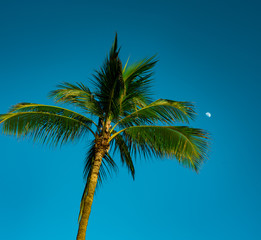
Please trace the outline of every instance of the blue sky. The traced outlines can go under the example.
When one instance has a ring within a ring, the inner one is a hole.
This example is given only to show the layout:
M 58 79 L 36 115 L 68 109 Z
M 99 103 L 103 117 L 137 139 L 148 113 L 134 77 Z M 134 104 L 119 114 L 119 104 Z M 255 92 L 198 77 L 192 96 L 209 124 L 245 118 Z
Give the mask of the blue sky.
M 155 1 L 75 1 L 0 1 L 0 79 L 1 83 L 0 112 L 6 113 L 11 105 L 21 102 L 53 104 L 46 96 L 59 82 L 87 82 L 94 70 L 100 66 L 109 50 L 117 30 L 123 63 L 130 55 L 130 62 L 158 53 L 159 61 L 155 69 L 154 84 L 155 99 L 162 98 L 195 102 L 198 116 L 192 126 L 202 128 L 211 132 L 212 138 L 210 157 L 198 174 L 182 167 L 174 160 L 157 160 L 147 161 L 136 159 L 136 179 L 134 183 L 126 169 L 120 167 L 120 171 L 104 184 L 95 197 L 87 233 L 87 239 L 137 239 L 196 240 L 261 239 L 260 224 L 261 220 L 260 159 L 260 124 L 261 30 L 260 3 L 256 1 Z M 0 135 L 1 156 L 0 163 L 0 239 L 74 239 L 77 232 L 77 220 L 80 200 L 84 184 L 82 176 L 84 158 L 87 143 L 71 144 L 54 150 L 29 141 L 18 140 L 13 137 Z M 212 113 L 211 119 L 205 116 L 206 111 Z

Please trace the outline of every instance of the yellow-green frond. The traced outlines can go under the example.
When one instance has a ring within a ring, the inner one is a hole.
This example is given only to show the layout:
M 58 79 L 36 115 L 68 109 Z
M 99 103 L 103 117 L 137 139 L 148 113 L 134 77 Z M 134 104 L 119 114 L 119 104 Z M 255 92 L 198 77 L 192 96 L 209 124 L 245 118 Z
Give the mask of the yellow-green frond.
M 69 141 L 79 139 L 85 135 L 89 132 L 94 133 L 91 128 L 93 121 L 90 119 L 67 109 L 46 105 L 27 103 L 22 103 L 14 106 L 9 113 L 0 115 L 0 120 L 3 133 L 9 135 L 13 135 L 19 137 L 29 137 L 36 141 L 54 146 L 61 145 Z
M 150 157 L 153 155 L 162 158 L 168 157 L 169 158 L 176 158 L 180 163 L 193 169 L 197 171 L 203 162 L 207 159 L 208 147 L 208 141 L 209 137 L 207 132 L 203 130 L 195 128 L 176 126 L 133 126 L 122 130 L 112 135 L 111 140 L 121 134 L 124 138 L 128 145 L 132 154 L 138 153 L 146 157 Z

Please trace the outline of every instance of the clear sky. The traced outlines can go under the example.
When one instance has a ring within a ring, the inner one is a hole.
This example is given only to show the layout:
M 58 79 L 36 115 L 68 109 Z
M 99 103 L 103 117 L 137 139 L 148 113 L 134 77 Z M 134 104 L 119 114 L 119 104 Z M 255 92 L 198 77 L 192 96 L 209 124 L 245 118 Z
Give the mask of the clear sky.
M 260 142 L 260 125 L 261 29 L 260 1 L 219 0 L 177 1 L 79 1 L 0 1 L 0 113 L 6 113 L 10 106 L 20 102 L 53 104 L 47 95 L 60 81 L 87 83 L 91 75 L 102 63 L 110 48 L 117 30 L 123 63 L 130 55 L 130 62 L 157 53 L 160 60 L 155 69 L 154 85 L 155 99 L 162 98 L 195 102 L 198 116 L 192 126 L 209 130 L 213 136 L 209 159 L 198 174 L 182 167 L 174 160 L 157 160 L 147 161 L 136 159 L 136 178 L 134 182 L 126 170 L 120 166 L 120 171 L 105 183 L 95 197 L 87 233 L 87 239 L 136 240 L 192 240 L 261 239 Z M 77 222 L 80 200 L 84 185 L 82 174 L 87 145 L 85 141 L 56 149 L 52 149 L 31 142 L 0 135 L 0 239 L 11 240 L 21 239 L 32 240 L 60 239 L 67 240 L 75 239 L 78 226 Z M 210 112 L 213 117 L 207 118 L 205 112 Z

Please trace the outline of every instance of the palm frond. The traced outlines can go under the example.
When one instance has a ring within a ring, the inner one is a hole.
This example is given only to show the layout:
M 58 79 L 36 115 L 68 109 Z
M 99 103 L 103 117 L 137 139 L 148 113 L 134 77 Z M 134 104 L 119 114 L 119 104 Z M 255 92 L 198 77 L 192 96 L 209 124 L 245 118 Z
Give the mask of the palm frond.
M 131 149 L 130 148 L 124 140 L 124 138 L 120 134 L 116 136 L 114 140 L 114 153 L 118 151 L 119 150 L 120 155 L 122 164 L 126 166 L 131 174 L 133 178 L 134 181 L 135 177 L 135 170 L 132 158 L 130 152 Z
M 137 80 L 139 80 L 136 78 L 143 78 L 141 79 L 146 80 L 149 82 L 145 82 L 146 85 L 151 81 L 152 71 L 153 68 L 158 61 L 156 58 L 156 55 L 153 56 L 149 58 L 145 58 L 137 62 L 125 67 L 125 72 L 124 70 L 123 77 L 124 81 L 128 84 Z
M 119 57 L 119 50 L 117 44 L 117 34 L 109 55 L 100 69 L 101 70 L 97 70 L 93 76 L 94 78 L 93 83 L 96 88 L 94 92 L 95 96 L 99 102 L 104 113 L 104 119 L 113 118 L 119 115 L 119 100 L 121 97 L 124 90 L 124 84 L 122 76 L 122 65 L 121 61 Z
M 122 130 L 113 135 L 110 139 L 111 140 L 116 137 L 121 133 L 124 134 L 127 143 L 131 148 L 134 154 L 137 152 L 145 157 L 150 157 L 153 155 L 162 158 L 168 157 L 171 158 L 175 157 L 180 163 L 197 171 L 203 162 L 207 159 L 208 143 L 208 133 L 204 130 L 182 126 L 133 126 Z
M 0 115 L 0 123 L 2 123 L 2 129 L 3 133 L 10 135 L 14 135 L 18 137 L 31 137 L 35 141 L 39 141 L 44 144 L 48 144 L 54 146 L 61 145 L 70 141 L 77 140 L 84 136 L 90 132 L 94 133 L 91 128 L 93 121 L 86 117 L 70 110 L 58 107 L 46 105 L 29 103 L 21 103 L 12 107 L 9 113 Z
M 95 99 L 94 95 L 89 88 L 82 83 L 71 84 L 66 82 L 63 83 L 59 85 L 58 84 L 58 89 L 50 92 L 48 96 L 54 99 L 56 103 L 69 103 L 81 108 L 86 111 L 86 112 L 94 115 L 100 117 L 102 117 L 103 113 L 100 106 L 99 102 Z
M 126 116 L 137 109 L 137 107 L 142 107 L 152 102 L 151 93 L 150 88 L 151 90 L 151 84 L 153 72 L 152 70 L 157 61 L 154 55 L 153 57 L 144 59 L 136 63 L 124 67 L 123 77 L 124 83 L 125 88 L 124 89 L 123 95 L 121 99 L 120 105 L 121 107 L 120 111 L 122 116 Z
M 123 128 L 129 127 L 129 126 L 149 124 L 155 124 L 156 122 L 169 123 L 178 122 L 189 123 L 190 118 L 192 121 L 195 117 L 195 113 L 193 104 L 189 102 L 181 102 L 164 99 L 159 99 L 143 107 L 138 109 L 125 117 L 118 122 L 114 127 L 114 128 L 118 125 Z

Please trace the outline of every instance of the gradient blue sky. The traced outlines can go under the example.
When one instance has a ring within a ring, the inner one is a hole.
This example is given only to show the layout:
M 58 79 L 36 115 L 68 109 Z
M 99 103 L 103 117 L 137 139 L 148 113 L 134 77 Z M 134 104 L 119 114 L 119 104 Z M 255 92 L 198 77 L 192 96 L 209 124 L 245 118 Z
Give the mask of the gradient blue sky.
M 193 240 L 261 239 L 260 142 L 260 126 L 261 28 L 260 1 L 188 1 L 101 1 L 77 1 L 0 1 L 0 112 L 5 114 L 11 105 L 21 102 L 53 104 L 46 94 L 61 82 L 87 82 L 93 71 L 101 65 L 113 41 L 115 32 L 118 31 L 119 43 L 122 47 L 121 56 L 124 62 L 130 55 L 130 62 L 157 53 L 160 60 L 155 70 L 155 99 L 164 98 L 196 102 L 198 117 L 192 126 L 206 129 L 212 133 L 212 143 L 210 157 L 198 175 L 170 160 L 154 160 L 146 162 L 136 158 L 136 179 L 134 183 L 126 169 L 120 168 L 119 174 L 108 180 L 96 195 L 87 232 L 87 239 L 140 240 L 146 239 Z M 59 239 L 68 240 L 75 239 L 77 231 L 77 220 L 80 200 L 84 184 L 82 174 L 86 143 L 67 145 L 57 150 L 9 137 L 0 134 L 0 239 L 7 240 L 20 239 L 33 240 Z M 213 113 L 211 118 L 204 116 L 207 111 Z

